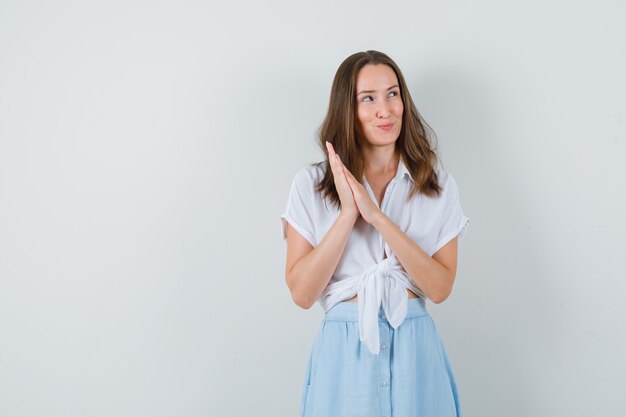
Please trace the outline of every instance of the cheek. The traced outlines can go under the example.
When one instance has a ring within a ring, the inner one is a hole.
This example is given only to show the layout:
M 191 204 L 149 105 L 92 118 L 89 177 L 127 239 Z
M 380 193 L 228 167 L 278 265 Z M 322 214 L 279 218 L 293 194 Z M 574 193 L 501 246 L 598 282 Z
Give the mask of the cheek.
M 395 107 L 395 113 L 399 115 L 400 117 L 403 113 L 403 105 L 401 101 L 399 101 L 397 105 Z
M 367 124 L 365 123 L 369 120 L 369 116 L 367 111 L 361 107 L 357 111 L 357 122 L 362 125 Z

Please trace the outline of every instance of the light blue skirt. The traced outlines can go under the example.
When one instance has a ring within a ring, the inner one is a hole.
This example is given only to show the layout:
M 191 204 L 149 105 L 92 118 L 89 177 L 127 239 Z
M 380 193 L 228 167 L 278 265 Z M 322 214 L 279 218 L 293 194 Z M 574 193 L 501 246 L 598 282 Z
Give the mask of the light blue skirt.
M 379 311 L 380 355 L 373 355 L 359 339 L 358 306 L 356 302 L 342 301 L 327 312 L 316 336 L 309 356 L 301 398 L 300 417 L 462 417 L 456 382 L 449 359 L 432 318 L 427 311 L 424 298 L 409 298 L 408 303 L 408 312 L 405 320 L 396 330 L 388 323 L 381 306 Z

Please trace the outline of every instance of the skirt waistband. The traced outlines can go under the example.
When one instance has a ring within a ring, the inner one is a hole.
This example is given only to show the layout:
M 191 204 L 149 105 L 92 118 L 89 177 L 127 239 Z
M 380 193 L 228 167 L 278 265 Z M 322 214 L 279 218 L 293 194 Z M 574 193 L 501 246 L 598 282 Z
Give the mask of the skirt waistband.
M 358 321 L 358 302 L 342 301 L 334 306 L 325 313 L 325 320 L 338 321 Z M 407 313 L 406 318 L 412 318 L 422 316 L 428 314 L 425 303 L 425 299 L 421 297 L 416 298 L 409 298 L 407 301 Z M 382 304 L 379 309 L 378 316 L 380 322 L 388 322 L 383 309 Z

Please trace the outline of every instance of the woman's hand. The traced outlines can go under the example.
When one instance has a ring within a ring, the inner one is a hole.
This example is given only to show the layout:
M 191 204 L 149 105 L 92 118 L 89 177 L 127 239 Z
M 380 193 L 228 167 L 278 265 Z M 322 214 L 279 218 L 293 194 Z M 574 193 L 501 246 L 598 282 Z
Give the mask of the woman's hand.
M 371 224 L 375 221 L 375 220 L 382 212 L 372 199 L 366 189 L 365 186 L 358 181 L 338 158 L 339 169 L 343 172 L 357 208 L 364 220 Z M 332 149 L 332 145 L 327 142 L 327 147 L 329 147 L 329 154 Z
M 338 155 L 334 151 L 333 145 L 326 141 L 326 145 L 328 152 L 330 166 L 333 174 L 334 181 L 341 203 L 341 211 L 349 215 L 353 215 L 355 218 L 358 217 L 359 213 L 350 185 L 348 183 L 344 169 L 345 168 Z

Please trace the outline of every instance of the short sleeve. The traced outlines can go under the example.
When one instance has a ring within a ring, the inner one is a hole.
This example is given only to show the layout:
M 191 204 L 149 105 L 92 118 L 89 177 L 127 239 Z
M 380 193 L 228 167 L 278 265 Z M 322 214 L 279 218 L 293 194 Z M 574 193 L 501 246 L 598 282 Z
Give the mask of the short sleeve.
M 460 241 L 464 235 L 469 223 L 469 218 L 465 216 L 460 201 L 460 195 L 457 183 L 449 173 L 445 173 L 442 177 L 443 181 L 443 189 L 440 224 L 437 242 L 433 251 L 434 254 L 457 235 Z
M 297 172 L 292 182 L 285 211 L 280 215 L 282 231 L 282 237 L 286 242 L 287 236 L 287 222 L 305 238 L 311 245 L 316 246 L 317 243 L 315 237 L 314 219 L 311 211 L 313 207 L 313 197 L 314 187 L 313 180 L 308 171 L 304 168 Z

